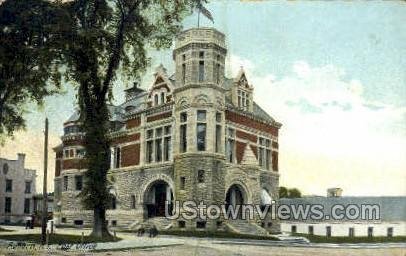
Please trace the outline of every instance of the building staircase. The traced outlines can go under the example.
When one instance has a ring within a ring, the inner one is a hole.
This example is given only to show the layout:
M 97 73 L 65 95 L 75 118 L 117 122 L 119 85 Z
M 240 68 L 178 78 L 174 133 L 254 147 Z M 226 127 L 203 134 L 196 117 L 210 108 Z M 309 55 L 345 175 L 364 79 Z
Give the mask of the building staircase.
M 267 230 L 261 227 L 255 223 L 250 222 L 246 220 L 228 220 L 225 224 L 229 230 L 229 231 L 241 234 L 256 235 L 262 236 L 266 236 L 269 234 Z

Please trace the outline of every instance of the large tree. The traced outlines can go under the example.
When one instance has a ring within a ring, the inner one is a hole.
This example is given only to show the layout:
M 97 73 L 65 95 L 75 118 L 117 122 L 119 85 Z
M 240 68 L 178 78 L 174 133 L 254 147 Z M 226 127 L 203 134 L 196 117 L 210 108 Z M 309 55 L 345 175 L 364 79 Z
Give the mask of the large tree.
M 107 104 L 112 97 L 112 87 L 117 76 L 121 75 L 133 79 L 141 74 L 148 67 L 147 47 L 159 48 L 169 47 L 172 42 L 174 35 L 180 31 L 182 19 L 194 9 L 202 1 L 198 0 L 176 0 L 170 1 L 156 0 L 77 0 L 63 4 L 69 14 L 72 28 L 70 33 L 64 33 L 64 52 L 67 78 L 71 81 L 75 81 L 78 86 L 78 98 L 81 116 L 81 121 L 86 135 L 84 141 L 88 169 L 85 175 L 85 185 L 81 195 L 84 204 L 87 208 L 93 209 L 94 221 L 92 236 L 109 236 L 105 219 L 110 197 L 107 187 L 107 172 L 109 168 L 109 141 L 107 136 L 109 129 L 109 115 Z
M 25 121 L 23 115 L 26 110 L 26 104 L 31 102 L 42 104 L 45 97 L 57 92 L 59 87 L 60 73 L 57 68 L 59 63 L 60 49 L 59 45 L 61 32 L 63 33 L 65 16 L 63 11 L 57 8 L 57 5 L 45 1 L 35 0 L 26 0 L 24 1 L 7 1 L 0 4 L 0 144 L 8 136 L 12 136 L 15 130 L 21 129 L 25 127 Z

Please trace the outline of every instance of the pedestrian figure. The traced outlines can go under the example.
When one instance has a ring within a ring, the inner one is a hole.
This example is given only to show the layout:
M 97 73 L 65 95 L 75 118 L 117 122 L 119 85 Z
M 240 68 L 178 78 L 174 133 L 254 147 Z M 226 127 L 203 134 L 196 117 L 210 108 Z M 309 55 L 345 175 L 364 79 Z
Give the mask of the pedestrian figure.
M 149 237 L 153 237 L 152 238 L 157 236 L 158 235 L 158 231 L 156 227 L 154 226 L 156 225 L 152 225 L 150 229 L 149 230 Z
M 144 227 L 140 227 L 138 230 L 137 235 L 139 236 L 143 236 L 145 232 L 145 231 Z

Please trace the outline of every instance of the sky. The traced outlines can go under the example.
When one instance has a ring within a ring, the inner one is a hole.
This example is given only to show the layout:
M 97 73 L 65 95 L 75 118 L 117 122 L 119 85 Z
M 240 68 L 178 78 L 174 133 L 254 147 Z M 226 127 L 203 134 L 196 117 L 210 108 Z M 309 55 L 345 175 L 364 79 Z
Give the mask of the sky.
M 214 24 L 201 16 L 201 26 L 214 27 L 226 35 L 228 54 L 226 64 L 227 76 L 234 77 L 242 66 L 247 74 L 248 80 L 254 87 L 254 100 L 283 125 L 280 131 L 280 185 L 299 188 L 306 195 L 325 195 L 328 187 L 342 187 L 345 195 L 359 196 L 406 195 L 406 31 L 403 26 L 406 22 L 406 3 L 399 1 L 226 1 L 211 1 L 207 6 L 214 18 Z M 60 141 L 59 137 L 62 133 L 62 124 L 71 114 L 75 106 L 75 91 L 71 84 L 66 83 L 64 94 L 47 98 L 44 107 L 40 108 L 30 104 L 26 115 L 27 131 L 17 133 L 14 139 L 0 149 L 0 157 L 15 159 L 18 152 L 26 152 L 27 167 L 38 170 L 38 186 L 41 190 L 42 173 L 43 123 L 46 115 L 50 120 L 50 147 L 56 146 Z M 171 49 L 163 51 L 148 51 L 153 63 L 142 79 L 142 85 L 145 89 L 151 86 L 154 68 L 162 62 L 169 72 L 174 72 L 171 54 Z M 114 86 L 115 103 L 123 102 L 123 89 L 128 85 L 119 79 Z M 184 20 L 184 28 L 197 27 L 196 13 Z M 50 153 L 49 169 L 53 172 L 54 165 L 53 154 Z M 53 183 L 49 182 L 49 190 L 53 191 Z M 54 179 L 51 173 L 48 180 Z

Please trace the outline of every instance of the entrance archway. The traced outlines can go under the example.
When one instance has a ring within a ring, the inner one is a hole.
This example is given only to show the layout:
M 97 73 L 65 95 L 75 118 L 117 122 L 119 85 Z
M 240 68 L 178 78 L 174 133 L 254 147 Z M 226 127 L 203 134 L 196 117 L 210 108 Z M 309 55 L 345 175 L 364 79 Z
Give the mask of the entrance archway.
M 168 202 L 168 212 L 172 214 L 173 202 L 173 193 L 168 183 L 162 180 L 158 180 L 153 182 L 146 191 L 144 195 L 144 203 L 146 207 L 147 213 L 147 218 L 160 217 L 165 217 L 165 210 L 166 202 Z
M 230 186 L 226 194 L 226 209 L 230 208 L 228 207 L 233 207 L 235 212 L 236 211 L 238 210 L 237 218 L 241 219 L 242 215 L 242 205 L 247 204 L 247 196 L 245 190 L 239 185 L 235 184 L 231 186 Z

